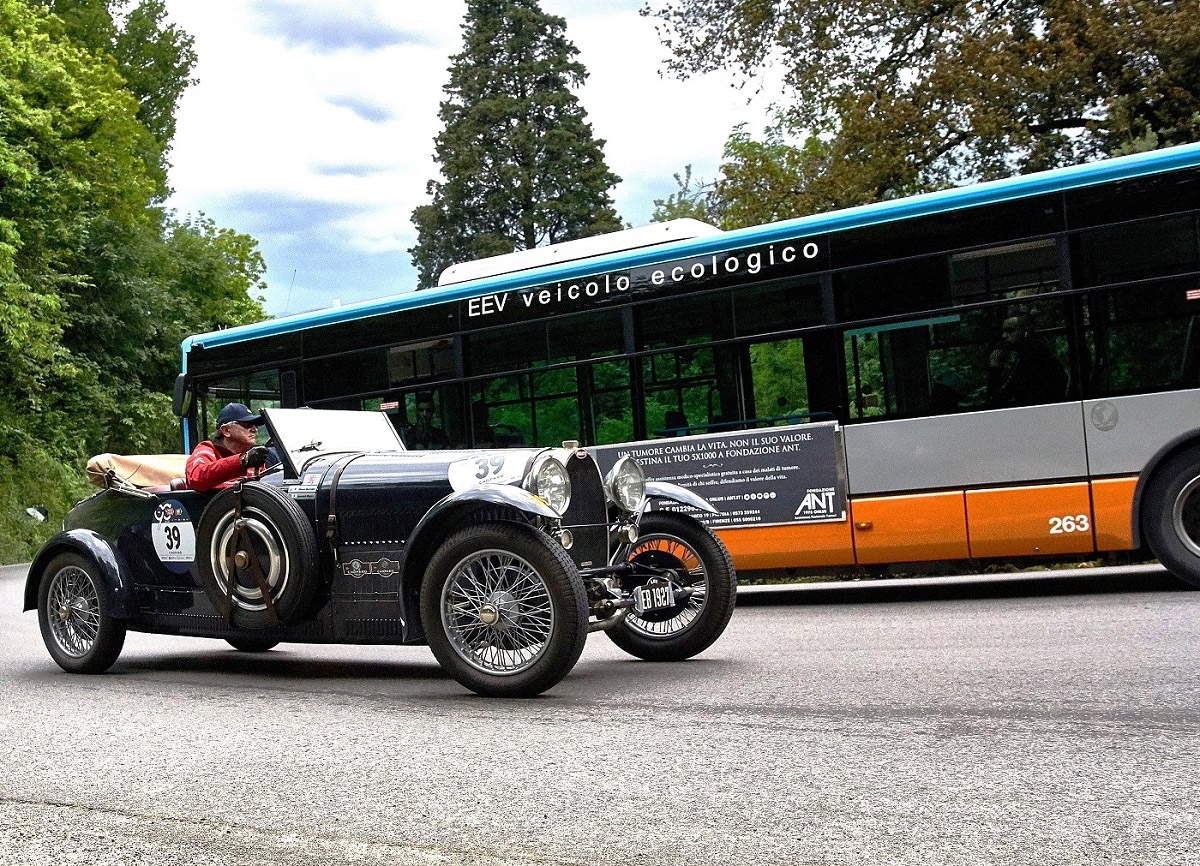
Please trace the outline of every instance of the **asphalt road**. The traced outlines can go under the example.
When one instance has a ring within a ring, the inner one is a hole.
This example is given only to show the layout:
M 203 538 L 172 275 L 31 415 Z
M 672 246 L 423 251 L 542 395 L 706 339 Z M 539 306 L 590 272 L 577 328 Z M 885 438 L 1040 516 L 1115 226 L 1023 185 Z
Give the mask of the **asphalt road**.
M 1158 573 L 1044 580 L 940 582 L 747 592 L 724 638 L 694 661 L 669 666 L 633 661 L 595 634 L 571 677 L 538 700 L 500 701 L 474 697 L 443 675 L 426 649 L 286 645 L 262 657 L 244 656 L 215 641 L 132 635 L 111 674 L 88 678 L 61 673 L 42 647 L 35 614 L 19 614 L 22 573 L 0 568 L 0 863 L 441 864 L 1009 864 L 1200 864 L 1200 596 Z

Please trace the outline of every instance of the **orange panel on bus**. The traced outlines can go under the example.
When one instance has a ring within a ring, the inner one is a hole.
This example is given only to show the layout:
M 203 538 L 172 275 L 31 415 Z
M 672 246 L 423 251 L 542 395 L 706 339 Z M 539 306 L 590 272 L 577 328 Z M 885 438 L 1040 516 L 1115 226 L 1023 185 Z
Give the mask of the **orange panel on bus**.
M 1100 550 L 1129 550 L 1139 546 L 1132 534 L 1132 510 L 1134 494 L 1138 480 L 1136 476 L 1128 478 L 1096 480 L 1092 482 L 1092 491 L 1096 548 Z
M 962 491 L 854 499 L 850 504 L 857 559 L 860 564 L 868 564 L 930 560 L 964 559 L 969 557 L 964 496 Z
M 837 522 L 758 527 L 741 527 L 717 530 L 717 534 L 728 547 L 737 568 L 744 570 L 855 564 L 848 520 Z
M 966 495 L 970 548 L 972 557 L 1085 553 L 1094 551 L 1089 490 L 1088 482 L 970 491 Z

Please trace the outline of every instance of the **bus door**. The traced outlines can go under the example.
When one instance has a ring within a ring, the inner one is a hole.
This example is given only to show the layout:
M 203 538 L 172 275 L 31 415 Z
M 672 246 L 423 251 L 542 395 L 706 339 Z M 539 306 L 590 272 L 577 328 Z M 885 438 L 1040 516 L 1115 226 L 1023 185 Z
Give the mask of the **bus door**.
M 1080 402 L 1067 399 L 1068 357 L 1062 299 L 1046 299 L 999 305 L 845 332 L 851 421 L 845 433 L 856 557 L 863 564 L 925 560 L 1078 553 L 1094 550 L 1090 492 Z M 1020 371 L 1014 376 L 1011 360 L 996 354 L 1006 347 L 1004 329 L 1031 329 L 1023 339 L 1038 342 L 1041 360 L 1052 367 L 1036 379 Z M 1030 389 L 1023 396 L 1002 386 L 1017 380 Z

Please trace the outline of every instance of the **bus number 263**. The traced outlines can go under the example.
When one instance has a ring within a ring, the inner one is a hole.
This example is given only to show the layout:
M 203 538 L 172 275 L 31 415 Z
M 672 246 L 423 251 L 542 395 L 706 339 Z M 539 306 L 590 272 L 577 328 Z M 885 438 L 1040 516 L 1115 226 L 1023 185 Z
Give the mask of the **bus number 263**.
M 1049 518 L 1050 534 L 1059 534 L 1090 531 L 1089 515 L 1081 514 Z

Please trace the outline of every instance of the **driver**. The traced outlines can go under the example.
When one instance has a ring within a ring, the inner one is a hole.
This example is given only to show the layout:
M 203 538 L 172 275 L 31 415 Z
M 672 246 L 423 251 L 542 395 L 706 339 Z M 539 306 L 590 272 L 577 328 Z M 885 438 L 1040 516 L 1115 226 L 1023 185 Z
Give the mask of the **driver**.
M 220 410 L 216 422 L 216 428 L 210 440 L 200 442 L 189 457 L 185 472 L 188 490 L 208 491 L 239 478 L 257 476 L 259 470 L 268 462 L 269 452 L 267 447 L 256 445 L 257 427 L 262 421 L 261 415 L 254 415 L 243 403 L 230 403 Z

